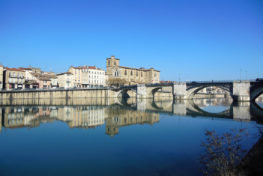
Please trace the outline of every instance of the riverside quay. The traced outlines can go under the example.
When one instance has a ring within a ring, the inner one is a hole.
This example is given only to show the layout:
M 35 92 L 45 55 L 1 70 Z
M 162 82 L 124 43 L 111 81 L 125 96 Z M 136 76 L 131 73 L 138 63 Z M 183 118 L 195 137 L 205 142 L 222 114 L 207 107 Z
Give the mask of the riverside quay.
M 258 81 L 222 81 L 200 82 L 175 83 L 157 84 L 142 84 L 126 86 L 122 86 L 117 88 L 86 88 L 64 89 L 60 89 L 26 90 L 18 90 L 0 91 L 0 99 L 26 99 L 30 98 L 35 99 L 47 98 L 51 99 L 56 98 L 89 98 L 87 97 L 98 98 L 108 97 L 117 98 L 127 98 L 131 97 L 142 98 L 149 98 L 168 97 L 172 98 L 176 100 L 180 100 L 193 99 L 197 95 L 199 91 L 207 87 L 219 87 L 225 91 L 223 95 L 224 97 L 227 96 L 231 97 L 235 101 L 254 101 L 263 91 L 263 81 Z

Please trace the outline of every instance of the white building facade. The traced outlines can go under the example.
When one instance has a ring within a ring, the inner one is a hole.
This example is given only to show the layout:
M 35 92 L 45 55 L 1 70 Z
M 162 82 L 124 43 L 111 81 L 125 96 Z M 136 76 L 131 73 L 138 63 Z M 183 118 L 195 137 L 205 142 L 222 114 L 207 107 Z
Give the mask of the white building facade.
M 94 66 L 83 66 L 75 67 L 71 66 L 68 71 L 72 73 L 73 75 L 74 83 L 74 87 L 83 88 L 97 87 L 101 87 L 106 86 L 106 80 L 105 71 L 102 69 L 98 68 Z
M 58 82 L 58 86 L 64 88 L 73 88 L 74 86 L 74 78 L 73 74 L 69 72 L 67 72 L 63 73 L 57 74 Z
M 106 78 L 105 71 L 99 68 L 93 67 L 88 67 L 88 85 L 91 87 L 102 87 L 106 85 L 105 82 L 106 82 Z

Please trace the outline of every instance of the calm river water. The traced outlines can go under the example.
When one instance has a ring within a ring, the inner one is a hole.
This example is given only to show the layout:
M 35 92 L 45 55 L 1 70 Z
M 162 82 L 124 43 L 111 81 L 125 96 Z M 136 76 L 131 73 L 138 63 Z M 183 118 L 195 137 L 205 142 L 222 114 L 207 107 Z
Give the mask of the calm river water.
M 115 100 L 77 100 L 70 103 L 62 101 L 54 102 L 54 105 L 44 105 L 45 101 L 35 105 L 18 105 L 30 103 L 12 102 L 17 105 L 4 105 L 0 107 L 1 120 L 0 147 L 0 176 L 8 176 L 64 175 L 119 176 L 133 176 L 138 175 L 142 176 L 177 175 L 201 175 L 205 168 L 202 162 L 202 157 L 209 155 L 202 143 L 208 144 L 207 130 L 217 135 L 232 134 L 236 131 L 244 130 L 240 143 L 241 147 L 247 151 L 257 142 L 260 136 L 258 128 L 262 127 L 263 117 L 262 103 L 255 104 L 249 103 L 233 104 L 229 101 L 224 99 L 198 99 L 190 102 L 155 101 L 145 100 L 140 101 L 130 100 L 120 102 Z M 240 155 L 245 157 L 246 152 Z

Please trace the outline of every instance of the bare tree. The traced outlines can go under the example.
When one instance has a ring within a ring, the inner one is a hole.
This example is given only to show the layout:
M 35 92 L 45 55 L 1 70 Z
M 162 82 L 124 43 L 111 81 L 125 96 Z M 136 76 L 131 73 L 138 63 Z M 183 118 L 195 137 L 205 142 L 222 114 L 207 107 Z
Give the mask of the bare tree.
M 109 78 L 106 83 L 107 83 L 108 86 L 118 86 L 116 87 L 122 86 L 128 83 L 127 82 L 125 79 L 117 78 Z
M 242 138 L 247 134 L 244 129 L 240 129 L 238 130 L 231 130 L 231 132 L 224 133 L 223 135 L 219 135 L 214 131 L 206 131 L 205 134 L 207 137 L 205 142 L 203 142 L 201 146 L 205 148 L 205 153 L 202 157 L 201 155 L 200 161 L 203 165 L 203 170 L 202 168 L 203 175 L 230 176 L 234 176 L 235 174 L 235 167 L 239 164 L 241 160 L 243 155 L 245 154 L 246 150 L 242 149 L 241 142 L 242 142 Z

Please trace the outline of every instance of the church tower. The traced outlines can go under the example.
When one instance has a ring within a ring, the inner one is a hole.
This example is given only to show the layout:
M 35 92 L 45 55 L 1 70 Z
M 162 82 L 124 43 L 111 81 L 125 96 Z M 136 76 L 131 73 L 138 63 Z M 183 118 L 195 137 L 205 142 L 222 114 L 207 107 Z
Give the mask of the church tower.
M 119 65 L 119 59 L 115 58 L 115 56 L 111 56 L 109 59 L 108 57 L 106 61 L 107 63 L 106 62 L 107 67 L 118 67 Z
M 115 58 L 115 56 L 111 56 L 111 57 L 106 59 L 106 64 L 107 74 L 109 75 L 116 76 L 114 77 L 119 76 L 119 71 L 118 73 L 119 68 L 118 70 L 119 64 L 119 59 Z M 114 72 L 118 71 L 117 72 L 117 73 Z

